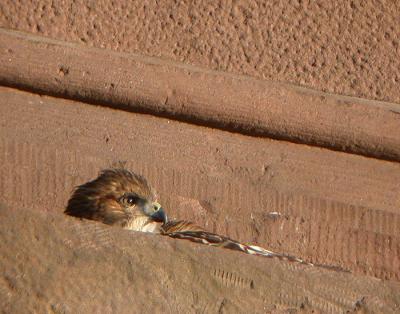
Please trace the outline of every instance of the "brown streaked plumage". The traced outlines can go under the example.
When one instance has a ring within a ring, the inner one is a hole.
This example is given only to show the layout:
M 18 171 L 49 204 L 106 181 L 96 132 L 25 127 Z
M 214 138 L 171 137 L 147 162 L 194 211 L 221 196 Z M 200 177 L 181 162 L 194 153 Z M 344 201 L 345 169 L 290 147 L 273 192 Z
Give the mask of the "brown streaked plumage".
M 167 217 L 160 205 L 156 201 L 156 194 L 145 178 L 125 169 L 108 169 L 102 171 L 96 179 L 81 185 L 76 188 L 68 203 L 65 213 L 72 216 L 100 221 L 106 224 L 120 226 L 127 229 L 138 231 L 159 233 L 172 238 L 183 239 L 198 243 L 235 250 L 249 254 L 267 257 L 274 257 L 285 260 L 313 266 L 314 265 L 292 256 L 273 252 L 257 246 L 238 242 L 227 237 L 206 231 L 201 227 L 189 221 L 168 221 Z M 342 270 L 338 267 L 322 266 L 331 269 Z
M 158 233 L 161 225 L 168 220 L 162 208 L 156 201 L 156 194 L 145 178 L 141 176 L 124 169 L 108 169 L 102 171 L 99 176 L 95 179 L 79 186 L 75 190 L 68 203 L 65 213 L 72 216 L 99 221 L 106 224 L 119 226 L 127 229 L 148 232 L 154 232 Z
M 174 238 L 190 240 L 190 241 L 209 245 L 243 252 L 251 255 L 255 255 L 267 257 L 275 257 L 280 259 L 304 264 L 313 266 L 313 264 L 304 261 L 295 257 L 288 255 L 276 253 L 257 246 L 241 243 L 224 236 L 209 232 L 193 223 L 186 221 L 170 221 L 162 225 L 161 230 L 161 234 Z

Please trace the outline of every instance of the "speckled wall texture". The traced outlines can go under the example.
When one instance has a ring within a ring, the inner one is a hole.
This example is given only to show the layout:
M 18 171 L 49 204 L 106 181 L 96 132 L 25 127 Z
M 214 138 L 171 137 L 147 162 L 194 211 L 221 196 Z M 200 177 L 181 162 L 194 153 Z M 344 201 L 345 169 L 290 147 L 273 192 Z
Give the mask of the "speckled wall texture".
M 79 0 L 49 1 L 1 0 L 0 5 L 0 26 L 36 33 L 63 40 L 79 42 L 92 46 L 156 56 L 212 69 L 244 74 L 276 81 L 292 83 L 330 92 L 400 103 L 400 0 L 316 1 L 221 1 L 88 1 Z

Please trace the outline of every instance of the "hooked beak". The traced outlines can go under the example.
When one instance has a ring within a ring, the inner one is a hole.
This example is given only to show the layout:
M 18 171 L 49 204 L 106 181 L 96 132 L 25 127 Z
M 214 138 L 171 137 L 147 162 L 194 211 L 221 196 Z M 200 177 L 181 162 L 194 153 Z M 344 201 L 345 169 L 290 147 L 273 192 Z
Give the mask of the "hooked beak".
M 154 221 L 159 222 L 163 222 L 164 224 L 168 222 L 168 218 L 166 214 L 160 204 L 156 203 L 154 203 L 154 209 L 155 209 L 154 213 L 150 216 Z

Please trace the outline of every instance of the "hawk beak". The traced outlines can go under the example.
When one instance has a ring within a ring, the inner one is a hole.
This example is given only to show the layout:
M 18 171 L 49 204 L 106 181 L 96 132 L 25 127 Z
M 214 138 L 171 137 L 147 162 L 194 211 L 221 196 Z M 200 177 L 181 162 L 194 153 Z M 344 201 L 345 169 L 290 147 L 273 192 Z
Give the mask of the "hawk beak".
M 158 203 L 154 203 L 154 207 L 156 208 L 155 212 L 150 216 L 154 221 L 159 222 L 167 223 L 168 221 L 167 215 L 166 214 L 163 209 Z

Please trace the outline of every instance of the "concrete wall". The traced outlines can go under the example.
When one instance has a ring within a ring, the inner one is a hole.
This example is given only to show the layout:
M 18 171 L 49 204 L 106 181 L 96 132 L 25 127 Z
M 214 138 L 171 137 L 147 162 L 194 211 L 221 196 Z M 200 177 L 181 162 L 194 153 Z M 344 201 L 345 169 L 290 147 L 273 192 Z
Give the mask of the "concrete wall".
M 2 0 L 0 6 L 0 26 L 40 34 L 54 38 L 83 43 L 87 45 L 166 58 L 212 69 L 244 74 L 276 81 L 297 84 L 323 91 L 400 103 L 400 2 L 391 0 L 381 1 L 368 0 L 344 1 L 286 1 L 280 0 L 260 1 L 203 1 L 85 1 L 79 0 L 55 1 L 45 0 L 28 3 L 24 0 Z

